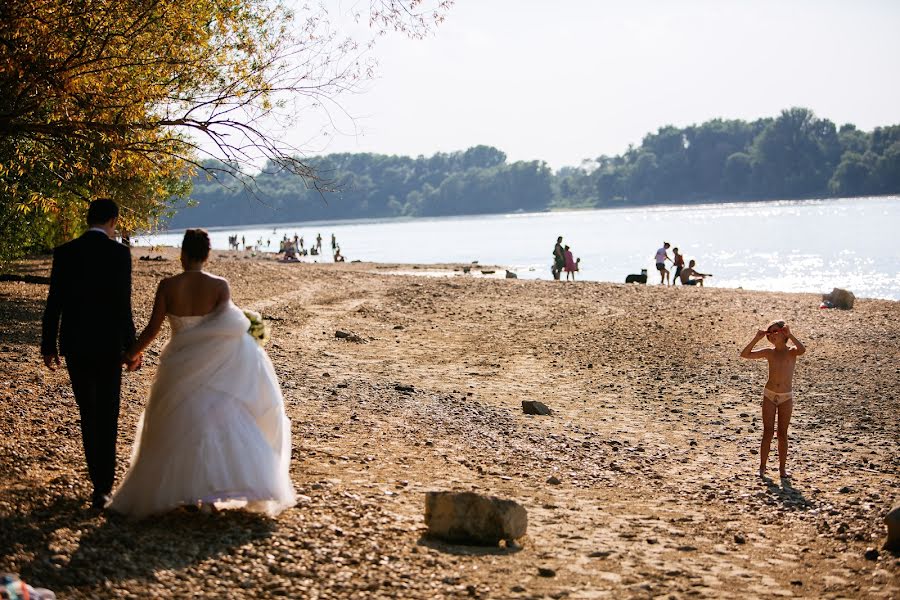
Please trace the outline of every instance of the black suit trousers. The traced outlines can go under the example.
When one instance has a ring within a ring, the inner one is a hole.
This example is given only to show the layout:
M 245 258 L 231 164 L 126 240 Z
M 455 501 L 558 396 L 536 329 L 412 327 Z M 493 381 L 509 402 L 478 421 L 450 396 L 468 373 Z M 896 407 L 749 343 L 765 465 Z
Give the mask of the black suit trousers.
M 93 484 L 95 496 L 110 493 L 114 482 L 116 462 L 116 445 L 122 371 L 119 359 L 79 358 L 66 356 L 66 364 L 76 402 L 79 408 L 83 443 L 90 478 Z

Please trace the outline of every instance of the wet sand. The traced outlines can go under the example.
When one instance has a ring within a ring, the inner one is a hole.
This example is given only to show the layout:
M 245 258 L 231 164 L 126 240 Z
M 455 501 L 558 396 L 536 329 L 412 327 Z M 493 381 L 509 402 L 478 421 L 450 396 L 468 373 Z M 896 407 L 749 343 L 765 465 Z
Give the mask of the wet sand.
M 40 321 L 47 289 L 43 282 L 0 282 L 0 408 L 0 568 L 56 591 L 60 598 L 158 598 L 174 592 L 195 597 L 386 598 L 598 598 L 897 597 L 900 593 L 900 558 L 882 550 L 884 514 L 900 499 L 900 302 L 859 300 L 852 311 L 819 310 L 820 296 L 719 289 L 509 280 L 470 276 L 422 277 L 387 274 L 413 265 L 285 264 L 236 252 L 216 252 L 208 270 L 230 278 L 236 304 L 258 310 L 273 323 L 273 339 L 267 347 L 280 378 L 293 428 L 292 474 L 301 502 L 275 520 L 234 512 L 206 515 L 178 511 L 139 523 L 91 512 L 76 410 L 64 370 L 52 374 L 39 366 Z M 756 476 L 765 361 L 741 361 L 737 355 L 756 330 L 775 317 L 785 318 L 808 349 L 797 365 L 788 481 L 778 481 L 774 444 L 767 481 Z M 423 537 L 424 491 L 472 490 L 517 500 L 529 510 L 529 529 L 518 548 L 476 548 L 443 544 Z M 119 475 L 123 474 L 135 429 L 168 329 L 146 354 L 144 368 L 123 380 Z M 134 304 L 137 327 L 146 324 L 157 280 L 180 270 L 175 251 L 167 249 L 165 262 L 134 261 Z M 549 418 L 523 415 L 521 400 L 540 400 L 556 412 Z M 46 278 L 50 261 L 33 259 L 18 266 L 21 273 Z M 356 334 L 362 341 L 335 338 L 336 329 Z M 864 556 L 868 548 L 880 550 L 875 561 Z M 455 267 L 417 265 L 427 272 Z

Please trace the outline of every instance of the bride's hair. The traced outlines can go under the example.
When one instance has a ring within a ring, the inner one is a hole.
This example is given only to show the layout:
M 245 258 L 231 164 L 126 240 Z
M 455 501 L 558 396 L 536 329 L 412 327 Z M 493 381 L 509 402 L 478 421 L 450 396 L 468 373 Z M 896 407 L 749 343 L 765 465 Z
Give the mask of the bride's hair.
M 211 244 L 209 236 L 206 230 L 198 228 L 194 229 L 187 229 L 185 232 L 182 245 L 182 251 L 189 259 L 203 261 L 207 260 L 210 252 Z

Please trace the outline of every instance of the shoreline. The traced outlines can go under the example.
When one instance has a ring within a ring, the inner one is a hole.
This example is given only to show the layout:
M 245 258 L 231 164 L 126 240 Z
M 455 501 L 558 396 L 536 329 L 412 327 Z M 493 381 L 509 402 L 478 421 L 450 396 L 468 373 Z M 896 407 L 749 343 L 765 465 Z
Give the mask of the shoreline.
M 506 265 L 456 262 L 440 263 L 419 263 L 385 262 L 355 260 L 342 263 L 335 263 L 331 260 L 317 261 L 308 256 L 296 261 L 283 261 L 276 258 L 279 254 L 263 251 L 237 250 L 212 250 L 218 255 L 273 262 L 288 265 L 296 264 L 321 265 L 341 264 L 352 267 L 358 265 L 386 274 L 426 277 L 432 272 L 447 272 L 446 276 L 460 276 L 471 275 L 477 278 L 479 270 L 493 270 L 492 278 L 504 279 L 507 270 L 517 274 L 517 279 L 524 281 L 538 281 L 553 282 L 553 278 L 519 276 L 519 271 Z M 740 287 L 717 287 L 714 283 L 709 286 L 702 286 L 701 290 L 723 290 L 783 294 L 803 294 L 819 297 L 818 303 L 822 303 L 822 295 L 831 292 L 768 290 Z M 638 284 L 625 284 L 621 282 L 587 279 L 579 279 L 570 283 L 561 279 L 560 284 L 573 283 L 579 284 L 590 283 L 617 285 L 644 285 L 648 287 L 661 287 L 658 283 Z M 178 248 L 174 246 L 144 246 L 132 245 L 133 254 L 146 251 L 149 255 L 161 248 L 174 253 L 177 261 Z M 884 301 L 898 303 L 898 299 L 860 296 L 854 294 L 857 300 Z M 680 289 L 686 287 L 679 284 L 671 288 Z M 394 273 L 384 273 L 391 269 Z M 470 273 L 463 272 L 469 268 Z M 648 278 L 654 274 L 648 273 Z

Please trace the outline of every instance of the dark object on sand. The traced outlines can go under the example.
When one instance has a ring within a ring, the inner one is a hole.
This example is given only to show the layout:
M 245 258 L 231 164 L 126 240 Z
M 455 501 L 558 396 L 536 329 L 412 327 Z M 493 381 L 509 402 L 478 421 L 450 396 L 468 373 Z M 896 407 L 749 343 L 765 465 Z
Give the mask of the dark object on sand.
M 18 282 L 38 284 L 50 284 L 50 278 L 43 276 L 27 275 L 5 274 L 0 274 L 0 282 Z
M 341 339 L 345 339 L 357 343 L 366 343 L 365 339 L 358 335 L 340 330 L 335 330 L 335 337 Z
M 829 294 L 823 294 L 822 300 L 823 298 L 822 308 L 837 308 L 847 310 L 852 309 L 855 301 L 855 296 L 853 293 L 843 289 L 835 288 Z
M 526 414 L 533 415 L 548 416 L 552 414 L 552 410 L 541 402 L 537 401 L 523 400 L 522 405 L 523 412 Z
M 155 261 L 159 262 L 165 261 L 169 260 L 162 256 L 160 256 L 152 257 L 148 255 L 146 256 L 141 256 L 140 255 L 139 260 L 144 261 Z
M 646 284 L 647 280 L 647 269 L 642 269 L 640 275 L 635 274 L 631 274 L 626 277 L 625 283 L 635 283 Z

